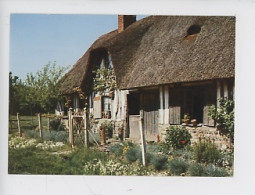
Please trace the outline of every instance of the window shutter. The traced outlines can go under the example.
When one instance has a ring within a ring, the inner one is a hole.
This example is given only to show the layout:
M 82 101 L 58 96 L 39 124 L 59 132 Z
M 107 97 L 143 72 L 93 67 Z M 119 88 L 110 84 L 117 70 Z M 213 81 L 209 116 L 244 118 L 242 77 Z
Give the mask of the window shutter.
M 98 96 L 93 99 L 94 107 L 94 118 L 102 118 L 102 105 L 101 96 Z

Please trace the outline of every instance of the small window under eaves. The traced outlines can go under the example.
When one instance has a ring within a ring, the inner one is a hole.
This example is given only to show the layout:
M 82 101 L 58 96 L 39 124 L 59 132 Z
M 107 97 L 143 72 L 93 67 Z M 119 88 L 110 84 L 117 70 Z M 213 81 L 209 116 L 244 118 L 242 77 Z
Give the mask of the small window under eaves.
M 197 25 L 193 25 L 189 27 L 187 31 L 187 36 L 192 35 L 194 35 L 200 33 L 201 29 L 201 26 Z

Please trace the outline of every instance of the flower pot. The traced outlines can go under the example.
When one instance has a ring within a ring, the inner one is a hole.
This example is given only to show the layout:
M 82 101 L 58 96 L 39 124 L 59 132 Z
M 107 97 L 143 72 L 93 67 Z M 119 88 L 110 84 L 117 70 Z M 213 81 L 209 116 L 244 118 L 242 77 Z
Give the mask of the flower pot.
M 185 119 L 182 121 L 186 124 L 184 125 L 189 125 L 189 121 L 191 121 L 189 119 Z
M 193 127 L 196 127 L 197 125 L 197 120 L 196 119 L 192 119 L 191 122 Z

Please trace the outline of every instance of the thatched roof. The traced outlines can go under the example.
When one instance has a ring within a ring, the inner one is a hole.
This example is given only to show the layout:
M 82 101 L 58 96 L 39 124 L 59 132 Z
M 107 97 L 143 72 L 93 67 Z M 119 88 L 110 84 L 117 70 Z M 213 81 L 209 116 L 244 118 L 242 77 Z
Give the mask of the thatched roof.
M 151 16 L 134 23 L 124 31 L 118 34 L 114 32 L 99 38 L 76 64 L 72 70 L 65 76 L 71 86 L 71 82 L 76 85 L 81 84 L 81 80 L 73 80 L 73 78 L 79 76 L 71 72 L 77 72 L 85 78 L 88 64 L 89 53 L 94 49 L 101 47 L 105 48 L 110 52 L 116 76 L 118 88 L 124 89 L 165 84 L 206 80 L 234 77 L 235 67 L 235 17 L 230 17 L 178 16 Z M 201 32 L 191 32 L 188 36 L 188 31 L 196 30 L 197 26 Z M 195 28 L 189 30 L 191 26 Z
M 83 88 L 84 84 L 85 84 L 86 78 L 90 72 L 91 68 L 90 59 L 93 51 L 100 48 L 104 47 L 105 43 L 110 39 L 117 34 L 118 34 L 117 30 L 116 30 L 102 36 L 97 39 L 85 53 L 74 65 L 70 71 L 62 78 L 60 82 L 60 86 L 59 90 L 60 94 L 70 94 L 74 93 L 74 88 L 78 87 Z

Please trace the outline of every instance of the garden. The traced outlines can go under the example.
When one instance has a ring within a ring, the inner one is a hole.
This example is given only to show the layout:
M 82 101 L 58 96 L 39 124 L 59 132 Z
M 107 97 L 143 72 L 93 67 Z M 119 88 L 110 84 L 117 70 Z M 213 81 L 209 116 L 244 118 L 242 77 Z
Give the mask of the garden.
M 98 146 L 90 136 L 90 148 L 86 148 L 76 139 L 76 148 L 71 148 L 68 142 L 68 133 L 61 124 L 54 120 L 50 125 L 51 131 L 43 130 L 43 139 L 39 137 L 39 132 L 36 130 L 24 130 L 23 137 L 19 137 L 17 133 L 13 132 L 9 134 L 9 174 L 50 174 L 73 175 L 122 175 L 153 176 L 193 176 L 216 177 L 224 177 L 233 175 L 233 150 L 227 150 L 223 151 L 218 149 L 214 143 L 208 140 L 202 139 L 197 143 L 191 145 L 191 136 L 184 126 L 170 126 L 166 131 L 166 137 L 164 141 L 157 143 L 147 143 L 146 152 L 146 166 L 143 166 L 142 159 L 141 148 L 139 144 L 129 141 L 121 141 L 116 137 L 108 136 L 111 132 L 106 132 L 109 144 L 102 146 Z M 100 144 L 100 133 L 95 133 L 93 137 Z M 43 128 L 47 126 L 46 120 L 43 120 Z

